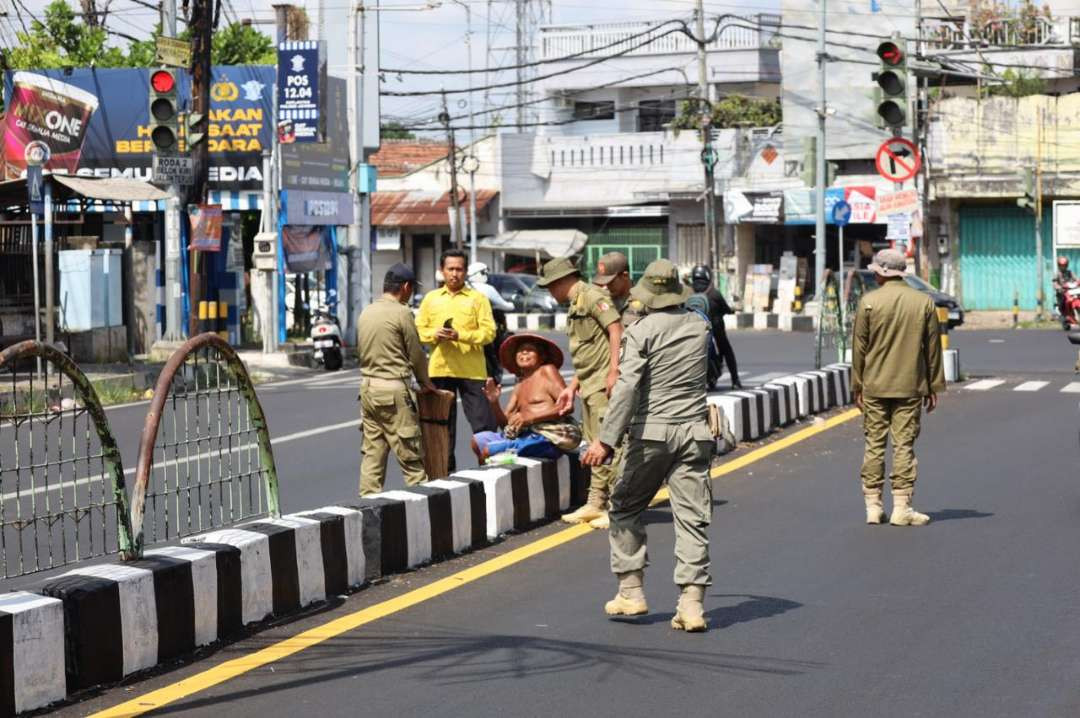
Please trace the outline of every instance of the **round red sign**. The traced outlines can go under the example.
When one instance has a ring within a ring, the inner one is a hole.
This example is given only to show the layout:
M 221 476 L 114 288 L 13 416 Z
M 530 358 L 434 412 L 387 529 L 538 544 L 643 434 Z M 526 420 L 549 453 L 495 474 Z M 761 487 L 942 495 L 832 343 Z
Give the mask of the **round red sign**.
M 921 167 L 921 158 L 918 149 L 914 143 L 904 138 L 897 137 L 884 142 L 876 152 L 875 163 L 878 172 L 884 179 L 894 182 L 903 182 L 915 176 Z

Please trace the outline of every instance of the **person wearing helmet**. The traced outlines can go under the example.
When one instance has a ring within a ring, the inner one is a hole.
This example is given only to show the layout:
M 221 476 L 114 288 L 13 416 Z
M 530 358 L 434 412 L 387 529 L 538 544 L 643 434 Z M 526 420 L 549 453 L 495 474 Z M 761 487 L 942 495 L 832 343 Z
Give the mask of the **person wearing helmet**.
M 731 377 L 733 390 L 742 388 L 738 373 L 736 359 L 733 349 L 727 337 L 724 322 L 724 316 L 734 312 L 720 293 L 713 285 L 712 271 L 708 266 L 700 264 L 691 269 L 690 282 L 694 292 L 704 295 L 708 302 L 709 309 L 708 313 L 717 347 L 726 364 Z
M 509 334 L 506 315 L 507 311 L 513 312 L 515 308 L 514 304 L 501 296 L 496 288 L 488 282 L 488 268 L 486 264 L 481 262 L 472 262 L 467 269 L 467 279 L 470 286 L 487 298 L 491 306 L 493 318 L 496 326 L 496 333 L 494 341 L 484 347 L 488 377 L 492 378 L 499 382 L 502 374 L 498 353 L 498 349 Z
M 1052 285 L 1054 290 L 1058 308 L 1063 318 L 1067 316 L 1068 312 L 1065 302 L 1065 285 L 1076 280 L 1074 273 L 1070 270 L 1068 257 L 1060 256 L 1057 259 L 1057 271 L 1052 281 Z

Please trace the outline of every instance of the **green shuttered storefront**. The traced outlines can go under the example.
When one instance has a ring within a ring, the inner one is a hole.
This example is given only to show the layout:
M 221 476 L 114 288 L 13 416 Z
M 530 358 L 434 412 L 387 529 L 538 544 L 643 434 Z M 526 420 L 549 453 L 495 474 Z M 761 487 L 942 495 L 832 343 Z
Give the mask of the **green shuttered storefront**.
M 647 265 L 654 260 L 667 256 L 667 227 L 625 227 L 615 226 L 588 233 L 589 237 L 584 256 L 584 269 L 587 277 L 595 272 L 597 262 L 602 255 L 611 251 L 623 252 L 629 259 L 631 278 L 636 281 L 643 273 Z
M 1036 306 L 1037 266 L 1035 256 L 1034 217 L 1019 207 L 1006 205 L 988 206 L 959 207 L 959 282 L 962 303 L 967 310 L 1006 310 L 1012 307 L 1014 292 L 1018 292 L 1021 310 L 1034 310 Z M 1045 268 L 1045 282 L 1046 310 L 1051 310 L 1055 301 L 1050 283 L 1054 273 L 1052 213 L 1051 203 L 1047 202 L 1043 214 L 1042 233 Z M 1080 263 L 1080 251 L 1065 252 L 1074 268 Z

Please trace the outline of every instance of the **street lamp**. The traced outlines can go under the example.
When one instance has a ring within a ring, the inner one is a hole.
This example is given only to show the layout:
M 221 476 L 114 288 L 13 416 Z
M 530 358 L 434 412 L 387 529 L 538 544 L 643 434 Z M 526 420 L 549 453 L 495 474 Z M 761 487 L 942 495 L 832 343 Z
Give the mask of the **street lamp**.
M 466 169 L 469 175 L 470 229 L 470 263 L 477 262 L 477 210 L 475 192 L 475 173 L 478 168 L 479 163 L 474 154 L 475 150 L 475 134 L 474 107 L 472 85 L 472 72 L 473 68 L 472 55 L 472 48 L 471 7 L 463 0 L 450 0 L 465 9 L 467 26 L 465 41 L 467 52 L 469 123 L 469 165 Z

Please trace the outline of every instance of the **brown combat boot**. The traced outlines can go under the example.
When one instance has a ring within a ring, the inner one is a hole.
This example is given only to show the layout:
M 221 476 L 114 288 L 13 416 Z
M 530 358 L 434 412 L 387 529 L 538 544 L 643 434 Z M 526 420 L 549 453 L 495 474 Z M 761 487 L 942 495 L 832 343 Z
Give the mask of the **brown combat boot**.
M 649 613 L 643 589 L 643 571 L 637 570 L 618 574 L 619 586 L 617 593 L 614 598 L 606 603 L 604 609 L 609 616 L 635 616 Z
M 915 511 L 910 504 L 913 494 L 913 489 L 892 491 L 893 501 L 893 508 L 889 524 L 896 526 L 920 526 L 928 524 L 931 520 L 928 515 Z
M 683 630 L 687 632 L 702 632 L 706 630 L 707 622 L 704 615 L 703 602 L 705 587 L 700 585 L 686 585 L 681 587 L 682 591 L 678 601 L 676 612 L 671 621 L 672 628 L 676 630 Z
M 587 523 L 606 515 L 607 496 L 595 490 L 590 489 L 587 502 L 576 510 L 561 517 L 562 521 L 570 524 Z
M 882 524 L 885 520 L 886 516 L 883 505 L 882 496 L 882 490 L 880 487 L 876 489 L 863 489 L 866 511 L 866 524 Z

